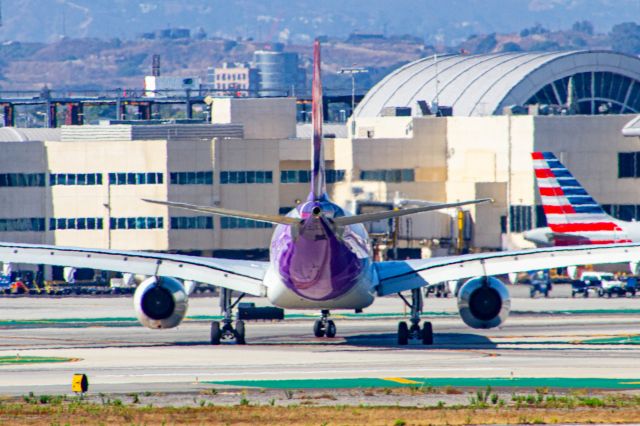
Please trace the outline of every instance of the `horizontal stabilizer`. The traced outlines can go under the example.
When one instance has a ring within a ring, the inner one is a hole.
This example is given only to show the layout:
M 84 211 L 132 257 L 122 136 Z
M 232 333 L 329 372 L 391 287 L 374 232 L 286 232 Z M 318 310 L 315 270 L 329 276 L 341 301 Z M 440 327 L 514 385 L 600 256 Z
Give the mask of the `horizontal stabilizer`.
M 339 217 L 333 219 L 333 222 L 338 225 L 343 226 L 361 223 L 381 220 L 409 215 L 419 213 L 457 207 L 468 205 L 478 204 L 488 202 L 492 202 L 492 199 L 488 198 L 471 200 L 459 202 L 435 204 L 431 205 L 399 210 L 393 210 L 377 212 L 361 214 L 360 215 Z
M 208 206 L 202 206 L 184 203 L 176 202 L 161 201 L 157 200 L 143 199 L 143 201 L 156 204 L 165 205 L 170 207 L 179 208 L 187 210 L 215 215 L 248 219 L 276 224 L 281 224 L 290 225 L 299 223 L 300 219 L 277 215 L 271 215 L 255 213 Z

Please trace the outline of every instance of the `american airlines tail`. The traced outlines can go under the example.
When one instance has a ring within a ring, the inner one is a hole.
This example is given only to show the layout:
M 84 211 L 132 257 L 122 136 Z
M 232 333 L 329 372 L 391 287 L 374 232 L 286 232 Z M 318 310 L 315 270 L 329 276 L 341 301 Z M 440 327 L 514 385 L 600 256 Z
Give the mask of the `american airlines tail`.
M 532 156 L 535 174 L 544 211 L 549 228 L 541 228 L 525 233 L 525 238 L 538 243 L 546 238 L 546 244 L 560 246 L 583 244 L 602 244 L 623 243 L 632 241 L 626 229 L 631 223 L 618 220 L 607 214 L 603 209 L 587 192 L 552 152 L 533 152 Z M 543 238 L 541 234 L 546 234 Z
M 309 201 L 326 199 L 325 169 L 324 158 L 324 149 L 322 128 L 323 120 L 323 98 L 321 76 L 321 66 L 320 43 L 317 39 L 314 43 L 314 50 L 313 55 L 314 59 L 313 68 L 312 95 L 312 120 L 313 132 L 312 157 L 311 190 L 309 197 Z

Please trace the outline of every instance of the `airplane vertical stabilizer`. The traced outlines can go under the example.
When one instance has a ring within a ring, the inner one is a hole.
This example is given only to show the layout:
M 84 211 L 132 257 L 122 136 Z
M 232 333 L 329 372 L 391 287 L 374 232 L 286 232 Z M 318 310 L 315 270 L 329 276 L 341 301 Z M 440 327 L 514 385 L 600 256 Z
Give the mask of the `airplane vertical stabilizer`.
M 590 244 L 600 244 L 630 242 L 629 237 L 614 219 L 606 213 L 603 209 L 589 194 L 552 152 L 533 152 L 532 156 L 536 178 L 545 216 L 549 227 L 555 236 L 556 245 Z
M 323 100 L 321 76 L 321 66 L 320 43 L 317 39 L 314 44 L 314 58 L 313 71 L 312 94 L 312 123 L 313 129 L 312 152 L 311 195 L 315 201 L 326 197 L 325 175 L 324 152 L 322 128 L 323 120 Z

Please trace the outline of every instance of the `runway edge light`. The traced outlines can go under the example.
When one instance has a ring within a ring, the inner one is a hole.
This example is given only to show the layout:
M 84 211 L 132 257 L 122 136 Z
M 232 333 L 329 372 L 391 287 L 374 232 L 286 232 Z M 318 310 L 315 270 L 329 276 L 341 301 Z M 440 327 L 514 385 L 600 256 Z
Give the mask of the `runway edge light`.
M 89 385 L 87 376 L 84 374 L 74 374 L 72 380 L 72 391 L 76 393 L 86 393 Z

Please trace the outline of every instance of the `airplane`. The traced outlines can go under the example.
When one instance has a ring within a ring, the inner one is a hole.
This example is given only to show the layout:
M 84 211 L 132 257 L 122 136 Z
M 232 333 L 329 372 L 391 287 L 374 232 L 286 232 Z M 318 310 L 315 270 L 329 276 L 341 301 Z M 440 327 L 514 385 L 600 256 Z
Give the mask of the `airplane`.
M 613 218 L 595 201 L 552 152 L 533 152 L 532 157 L 537 184 L 548 226 L 525 231 L 523 235 L 525 239 L 539 246 L 559 246 L 640 242 L 640 222 L 629 222 Z
M 329 311 L 337 309 L 361 311 L 371 305 L 377 297 L 397 294 L 410 310 L 410 326 L 405 320 L 398 323 L 397 343 L 405 346 L 413 339 L 427 345 L 433 344 L 433 327 L 429 321 L 421 322 L 423 307 L 423 287 L 451 280 L 467 279 L 458 292 L 458 310 L 463 321 L 472 328 L 494 328 L 506 321 L 510 308 L 510 297 L 506 286 L 495 275 L 528 270 L 594 263 L 622 262 L 640 259 L 640 244 L 617 244 L 602 246 L 581 246 L 484 253 L 426 259 L 374 262 L 363 223 L 458 206 L 483 203 L 486 199 L 429 205 L 397 210 L 350 215 L 328 198 L 325 185 L 322 131 L 322 89 L 320 75 L 320 44 L 316 40 L 314 47 L 312 114 L 313 123 L 311 188 L 307 200 L 285 216 L 256 213 L 167 201 L 145 200 L 157 204 L 215 215 L 228 216 L 267 222 L 276 225 L 270 245 L 270 260 L 263 262 L 200 257 L 158 253 L 11 243 L 0 243 L 0 262 L 44 264 L 117 271 L 150 276 L 135 289 L 133 300 L 134 308 L 141 324 L 152 329 L 177 327 L 186 316 L 189 296 L 196 281 L 220 287 L 220 306 L 224 320 L 211 322 L 210 343 L 233 342 L 245 345 L 245 324 L 240 319 L 233 324 L 234 310 L 244 295 L 265 296 L 272 305 L 286 309 L 306 309 L 320 311 L 321 317 L 313 323 L 313 332 L 316 337 L 334 338 L 337 332 Z M 402 293 L 408 291 L 411 295 L 409 301 Z

